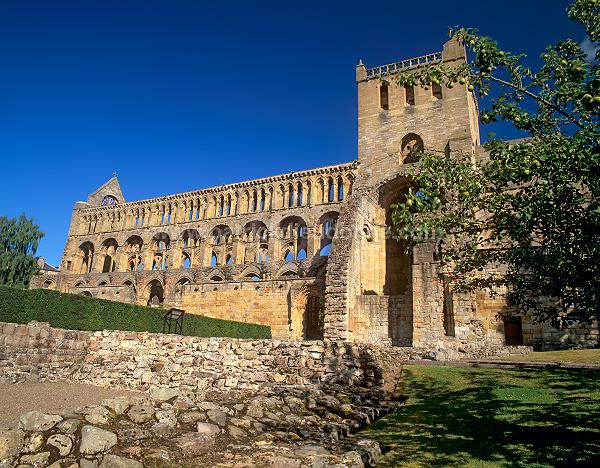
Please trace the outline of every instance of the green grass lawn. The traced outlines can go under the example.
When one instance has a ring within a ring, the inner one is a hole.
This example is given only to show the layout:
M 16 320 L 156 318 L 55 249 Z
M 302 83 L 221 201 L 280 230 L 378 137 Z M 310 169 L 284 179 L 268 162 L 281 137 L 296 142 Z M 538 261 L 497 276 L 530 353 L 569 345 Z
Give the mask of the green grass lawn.
M 524 355 L 514 355 L 502 358 L 502 360 L 529 361 L 536 362 L 558 362 L 583 363 L 600 364 L 600 349 L 576 349 L 574 350 L 548 351 L 536 352 Z
M 493 369 L 411 365 L 404 368 L 398 392 L 410 397 L 404 406 L 357 435 L 378 440 L 384 451 L 384 456 L 377 466 L 385 467 L 400 466 L 473 466 L 477 467 L 500 466 L 600 466 L 600 371 L 580 369 Z

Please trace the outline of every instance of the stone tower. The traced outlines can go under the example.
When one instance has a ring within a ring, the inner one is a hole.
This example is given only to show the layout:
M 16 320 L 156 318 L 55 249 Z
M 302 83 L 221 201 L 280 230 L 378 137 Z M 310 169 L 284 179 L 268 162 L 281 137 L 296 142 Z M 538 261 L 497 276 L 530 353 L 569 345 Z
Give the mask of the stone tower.
M 348 199 L 340 214 L 337 230 L 345 234 L 334 239 L 334 249 L 328 265 L 325 324 L 326 337 L 372 342 L 390 342 L 397 345 L 430 345 L 457 333 L 455 314 L 463 315 L 468 306 L 452 306 L 458 298 L 451 294 L 441 278 L 435 240 L 416 247 L 411 255 L 406 254 L 403 244 L 388 237 L 386 227 L 390 225 L 390 205 L 401 200 L 412 183 L 411 176 L 418 168 L 418 161 L 414 158 L 417 149 L 444 153 L 450 156 L 458 151 L 472 156 L 479 141 L 477 101 L 466 85 L 444 86 L 399 86 L 394 79 L 394 72 L 414 70 L 425 64 L 442 63 L 446 66 L 458 66 L 466 62 L 466 49 L 454 40 L 449 40 L 440 52 L 369 69 L 361 61 L 356 68 L 358 103 L 358 167 L 355 192 Z

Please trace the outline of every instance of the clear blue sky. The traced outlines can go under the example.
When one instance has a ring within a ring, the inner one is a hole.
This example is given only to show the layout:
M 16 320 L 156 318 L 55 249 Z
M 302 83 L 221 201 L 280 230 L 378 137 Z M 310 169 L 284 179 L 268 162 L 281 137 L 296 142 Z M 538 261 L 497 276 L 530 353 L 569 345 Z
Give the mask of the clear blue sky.
M 356 159 L 356 105 L 354 69 L 359 58 L 371 67 L 440 50 L 450 25 L 472 26 L 493 37 L 507 50 L 523 51 L 537 57 L 547 44 L 568 36 L 582 41 L 583 29 L 566 19 L 567 0 L 441 1 L 414 2 L 400 1 L 242 1 L 212 2 L 197 0 L 12 0 L 0 5 L 0 154 L 4 177 L 0 190 L 0 216 L 32 216 L 46 234 L 37 253 L 57 265 L 66 239 L 72 207 L 117 172 L 127 200 L 146 198 Z

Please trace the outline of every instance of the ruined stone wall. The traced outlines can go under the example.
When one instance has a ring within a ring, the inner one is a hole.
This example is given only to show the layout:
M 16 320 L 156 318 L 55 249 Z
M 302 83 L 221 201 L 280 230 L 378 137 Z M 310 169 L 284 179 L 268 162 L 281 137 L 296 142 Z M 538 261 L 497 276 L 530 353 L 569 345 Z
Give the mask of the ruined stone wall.
M 411 346 L 413 342 L 413 315 L 409 297 L 399 296 L 357 295 L 356 302 L 355 322 L 353 333 L 354 339 L 360 342 L 382 344 L 387 343 L 397 346 Z
M 398 368 L 399 363 L 411 359 L 453 359 L 530 352 L 527 347 L 476 347 L 460 351 L 456 348 L 406 348 L 388 347 L 377 344 L 354 344 L 347 342 L 254 340 L 188 337 L 172 335 L 117 331 L 82 332 L 51 328 L 48 324 L 35 322 L 25 325 L 0 322 L 0 382 L 8 383 L 28 381 L 73 381 L 117 388 L 146 389 L 153 387 L 169 387 L 194 390 L 199 389 L 254 389 L 285 384 L 300 384 L 321 382 L 378 385 L 383 383 L 384 373 Z
M 568 348 L 588 348 L 597 347 L 600 343 L 600 324 L 595 320 L 590 323 L 565 323 L 563 328 L 559 329 L 546 322 L 535 322 L 531 316 L 520 317 L 521 323 L 523 344 L 532 347 L 537 350 L 546 350 Z M 493 298 L 487 293 L 478 291 L 476 299 L 477 311 L 474 318 L 480 325 L 482 334 L 488 335 L 488 341 L 492 343 L 504 343 L 505 337 L 505 322 L 496 319 L 496 314 L 508 309 L 504 296 L 501 291 Z
M 325 267 L 341 206 L 353 190 L 356 163 L 349 163 L 135 202 L 125 202 L 117 180 L 113 178 L 90 196 L 87 202 L 78 202 L 75 207 L 59 274 L 40 273 L 31 280 L 31 287 L 46 287 L 61 291 L 144 305 L 184 307 L 187 311 L 218 318 L 250 321 L 270 325 L 276 337 L 301 339 L 305 312 L 293 303 L 297 279 L 321 283 L 325 275 Z M 324 287 L 310 289 L 311 295 L 320 294 L 318 301 L 322 310 Z M 309 296 L 303 303 L 315 309 L 315 302 Z M 252 286 L 242 283 L 258 283 Z
M 188 313 L 203 315 L 210 317 L 249 323 L 270 325 L 273 339 L 300 340 L 305 336 L 305 310 L 307 301 L 311 295 L 323 298 L 324 281 L 311 278 L 285 280 L 272 280 L 193 284 L 182 286 L 179 301 L 175 300 L 175 305 L 184 309 Z
M 59 329 L 50 327 L 46 324 L 40 324 L 33 322 L 29 325 L 0 322 L 0 383 L 8 383 L 32 380 L 49 380 L 53 381 L 69 379 L 83 364 L 90 347 L 90 332 L 85 332 Z

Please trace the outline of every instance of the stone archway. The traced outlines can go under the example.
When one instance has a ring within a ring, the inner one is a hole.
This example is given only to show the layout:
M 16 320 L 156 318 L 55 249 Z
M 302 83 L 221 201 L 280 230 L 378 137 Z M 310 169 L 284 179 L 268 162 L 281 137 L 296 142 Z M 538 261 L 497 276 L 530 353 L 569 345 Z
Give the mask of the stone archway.
M 412 255 L 407 253 L 402 242 L 396 240 L 386 231 L 380 247 L 383 251 L 385 260 L 384 269 L 385 273 L 382 277 L 381 298 L 378 307 L 387 309 L 388 337 L 394 345 L 404 346 L 412 345 L 413 325 L 413 262 Z M 411 183 L 407 178 L 399 177 L 384 184 L 379 191 L 379 203 L 377 216 L 379 223 L 386 227 L 391 225 L 392 221 L 391 217 L 393 204 L 404 201 Z M 373 302 L 374 298 L 369 299 Z
M 291 324 L 292 334 L 291 338 L 295 340 L 322 340 L 324 336 L 324 287 L 318 283 L 317 284 L 305 285 L 295 292 L 291 292 L 292 297 L 291 302 Z
M 153 280 L 147 285 L 146 290 L 146 294 L 145 296 L 147 299 L 146 305 L 150 307 L 159 307 L 163 304 L 164 300 L 164 289 L 162 284 L 157 280 Z
M 303 328 L 304 340 L 322 340 L 324 336 L 324 329 L 323 325 L 324 313 L 324 302 L 322 298 L 314 294 L 310 294 L 307 299 L 304 312 Z

